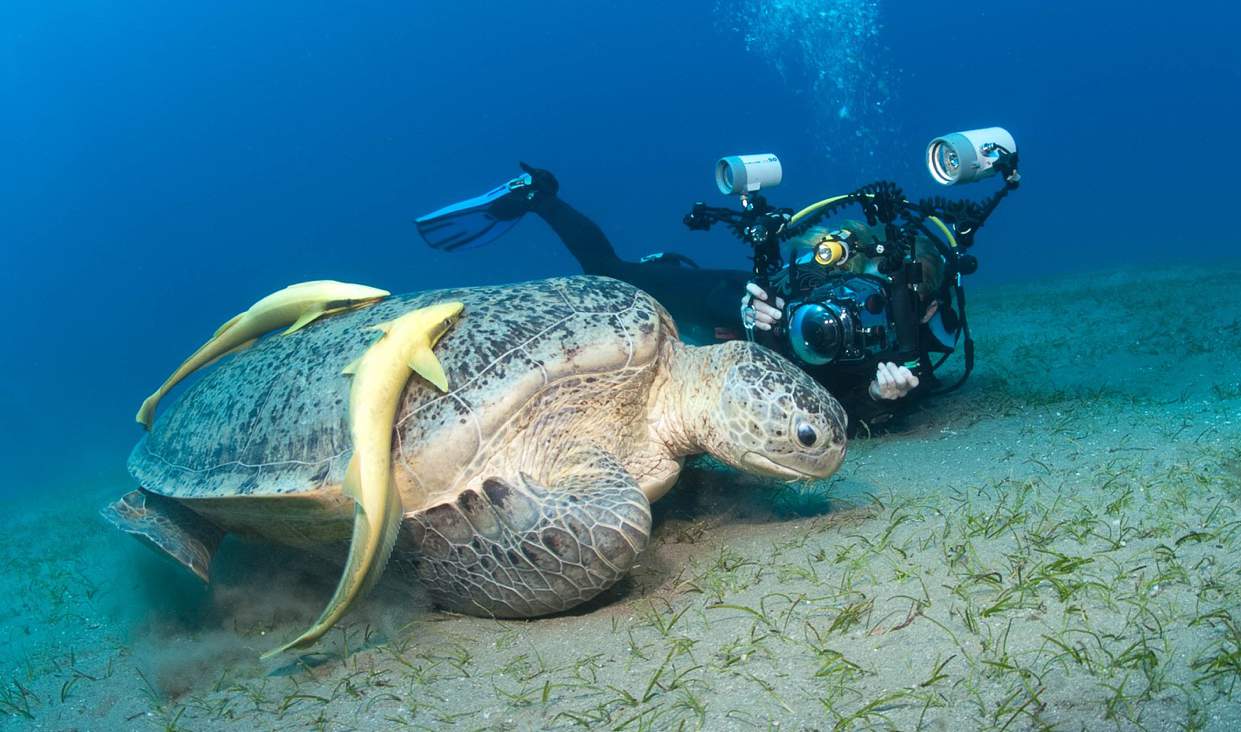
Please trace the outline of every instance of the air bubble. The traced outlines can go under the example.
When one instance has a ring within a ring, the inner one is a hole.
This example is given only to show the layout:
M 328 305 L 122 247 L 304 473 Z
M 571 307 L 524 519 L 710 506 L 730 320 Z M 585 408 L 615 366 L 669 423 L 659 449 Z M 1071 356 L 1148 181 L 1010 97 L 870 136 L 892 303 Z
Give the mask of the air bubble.
M 822 152 L 837 163 L 860 157 L 896 135 L 895 124 L 883 112 L 892 97 L 895 73 L 885 62 L 888 54 L 881 41 L 880 3 L 876 0 L 752 0 L 742 3 L 719 1 L 715 9 L 721 27 L 733 29 L 749 53 L 776 70 L 793 93 L 808 91 L 816 118 L 812 131 Z

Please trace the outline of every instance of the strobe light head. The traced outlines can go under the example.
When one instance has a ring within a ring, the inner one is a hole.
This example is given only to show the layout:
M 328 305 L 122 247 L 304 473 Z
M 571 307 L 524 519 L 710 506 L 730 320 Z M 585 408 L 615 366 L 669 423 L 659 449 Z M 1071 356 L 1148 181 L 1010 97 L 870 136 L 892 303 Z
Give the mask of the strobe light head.
M 1014 139 L 1008 131 L 999 127 L 991 127 L 948 134 L 932 140 L 927 149 L 927 165 L 931 175 L 936 181 L 944 185 L 968 183 L 983 179 L 996 173 L 995 164 L 1003 153 L 1015 154 L 1017 150 Z
M 740 195 L 779 185 L 782 179 L 782 168 L 779 160 L 775 154 L 753 154 L 749 155 L 730 156 L 722 158 L 716 163 L 715 174 L 717 186 L 724 195 L 736 194 Z

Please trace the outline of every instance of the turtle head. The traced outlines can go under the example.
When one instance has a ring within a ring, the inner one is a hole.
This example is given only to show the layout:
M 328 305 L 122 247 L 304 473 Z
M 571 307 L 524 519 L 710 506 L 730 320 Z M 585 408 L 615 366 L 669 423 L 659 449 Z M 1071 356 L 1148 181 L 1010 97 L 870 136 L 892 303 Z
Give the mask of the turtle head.
M 835 472 L 845 456 L 847 416 L 837 399 L 794 364 L 760 345 L 736 341 L 695 350 L 705 352 L 709 366 L 702 371 L 704 390 L 700 393 L 699 418 L 694 420 L 695 442 L 715 457 L 742 471 L 789 480 L 825 478 Z

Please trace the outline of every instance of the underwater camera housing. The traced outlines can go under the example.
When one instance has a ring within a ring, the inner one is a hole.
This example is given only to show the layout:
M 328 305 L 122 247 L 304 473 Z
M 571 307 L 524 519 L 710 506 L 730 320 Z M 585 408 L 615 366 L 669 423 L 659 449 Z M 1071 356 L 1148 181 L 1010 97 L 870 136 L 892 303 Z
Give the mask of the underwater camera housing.
M 968 252 L 978 231 L 999 203 L 1018 184 L 1016 144 L 1003 128 L 987 128 L 937 137 L 928 150 L 928 165 L 934 178 L 944 184 L 962 183 L 1000 174 L 1004 187 L 981 202 L 947 200 L 937 196 L 910 203 L 897 185 L 883 180 L 797 210 L 773 207 L 757 190 L 780 183 L 782 170 L 763 177 L 744 159 L 767 158 L 779 165 L 774 155 L 721 157 L 716 166 L 716 185 L 723 194 L 739 194 L 740 208 L 713 207 L 699 201 L 683 219 L 690 230 L 707 230 L 720 222 L 753 250 L 753 281 L 769 293 L 785 300 L 784 316 L 772 331 L 772 347 L 807 367 L 870 364 L 878 361 L 917 362 L 924 373 L 933 372 L 955 348 L 932 340 L 922 322 L 927 302 L 934 296 L 953 317 L 956 339 L 964 338 L 965 373 L 952 389 L 964 382 L 973 366 L 973 341 L 969 335 L 961 277 L 977 270 L 977 259 Z M 802 239 L 816 223 L 853 205 L 860 208 L 869 229 L 865 238 L 840 228 L 793 252 L 785 263 L 780 244 Z M 927 254 L 943 262 L 943 273 L 936 283 L 923 283 Z M 863 272 L 844 265 L 859 253 L 870 262 Z M 932 365 L 930 352 L 944 354 Z M 950 170 L 953 152 L 956 156 L 956 169 Z M 936 160 L 944 163 L 944 170 L 937 172 Z M 747 337 L 754 338 L 753 328 L 747 325 Z
M 896 326 L 885 282 L 880 278 L 864 275 L 851 275 L 837 269 L 836 275 L 820 286 L 809 292 L 804 301 L 789 301 L 786 305 L 787 319 L 786 340 L 793 355 L 801 362 L 816 366 L 866 361 L 891 351 L 895 345 Z
M 854 250 L 866 249 L 849 229 L 837 229 L 818 236 L 792 255 L 793 261 L 779 273 L 773 285 L 786 298 L 784 332 L 788 348 L 799 361 L 814 366 L 868 361 L 892 352 L 896 345 L 897 324 L 889 293 L 890 282 L 886 278 L 870 274 L 852 272 L 844 267 Z

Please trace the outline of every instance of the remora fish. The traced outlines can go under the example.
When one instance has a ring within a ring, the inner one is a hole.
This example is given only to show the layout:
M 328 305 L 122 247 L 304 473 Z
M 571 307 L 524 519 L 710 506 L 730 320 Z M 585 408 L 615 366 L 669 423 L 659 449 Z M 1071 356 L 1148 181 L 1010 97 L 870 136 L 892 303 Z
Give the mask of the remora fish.
M 448 389 L 446 375 L 431 349 L 452 325 L 464 306 L 458 301 L 424 307 L 374 327 L 384 334 L 342 372 L 354 376 L 350 392 L 350 427 L 354 450 L 344 479 L 343 492 L 356 501 L 353 533 L 346 566 L 332 599 L 312 627 L 294 640 L 263 655 L 264 660 L 292 648 L 305 647 L 315 642 L 346 612 L 351 603 L 377 583 L 391 554 L 403 513 L 391 472 L 392 432 L 398 406 L 412 369 L 444 393 Z
M 199 368 L 230 352 L 245 346 L 261 335 L 277 328 L 289 326 L 284 335 L 293 333 L 321 316 L 372 303 L 389 295 L 388 291 L 367 286 L 327 280 L 319 280 L 295 284 L 264 297 L 244 312 L 229 320 L 216 331 L 212 338 L 194 352 L 160 387 L 144 401 L 135 419 L 149 431 L 153 422 L 157 404 L 175 385 Z

